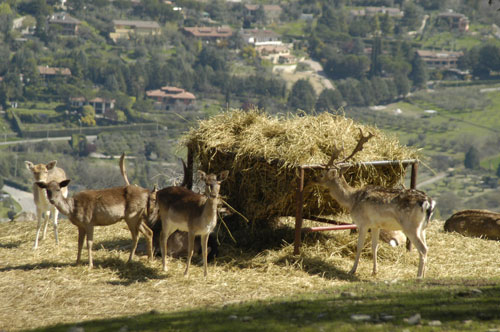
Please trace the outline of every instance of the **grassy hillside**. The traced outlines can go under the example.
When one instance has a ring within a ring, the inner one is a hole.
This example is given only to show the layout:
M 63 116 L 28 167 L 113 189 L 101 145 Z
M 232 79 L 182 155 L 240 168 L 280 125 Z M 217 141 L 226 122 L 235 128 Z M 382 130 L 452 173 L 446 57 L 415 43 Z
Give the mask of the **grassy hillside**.
M 246 247 L 241 240 L 236 247 L 222 231 L 219 235 L 222 243 L 217 261 L 209 264 L 209 276 L 204 280 L 201 262 L 196 259 L 189 278 L 183 277 L 184 259 L 169 259 L 169 272 L 161 272 L 161 260 L 147 261 L 142 243 L 134 263 L 126 264 L 130 242 L 130 235 L 124 224 L 96 228 L 94 240 L 94 269 L 89 271 L 86 265 L 75 266 L 77 229 L 63 218 L 60 224 L 60 245 L 56 246 L 51 232 L 36 252 L 32 250 L 35 222 L 0 223 L 0 290 L 3 295 L 0 313 L 1 328 L 10 331 L 24 330 L 66 331 L 72 326 L 82 326 L 87 331 L 118 331 L 125 326 L 127 331 L 208 331 L 249 330 L 283 331 L 288 330 L 311 331 L 332 330 L 400 330 L 430 331 L 487 330 L 500 325 L 500 313 L 497 306 L 500 293 L 498 274 L 500 266 L 497 258 L 500 242 L 469 238 L 442 232 L 442 221 L 433 221 L 428 232 L 429 253 L 426 278 L 421 282 L 415 282 L 418 260 L 416 251 L 409 252 L 403 247 L 392 248 L 382 243 L 379 252 L 379 275 L 372 276 L 371 250 L 367 243 L 357 274 L 353 277 L 347 274 L 353 263 L 356 237 L 347 231 L 327 232 L 305 235 L 301 255 L 293 256 L 293 229 L 287 219 L 279 229 L 246 236 L 256 241 Z M 408 319 L 418 314 L 422 318 L 411 325 Z M 88 257 L 84 249 L 83 262 Z

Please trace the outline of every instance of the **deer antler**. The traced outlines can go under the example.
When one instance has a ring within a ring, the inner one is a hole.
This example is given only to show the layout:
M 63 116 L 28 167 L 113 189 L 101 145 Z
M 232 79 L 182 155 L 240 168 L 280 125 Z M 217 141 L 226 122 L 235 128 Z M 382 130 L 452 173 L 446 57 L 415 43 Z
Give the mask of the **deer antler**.
M 360 133 L 360 137 L 358 141 L 356 146 L 350 155 L 342 160 L 342 162 L 345 162 L 353 157 L 355 154 L 363 149 L 363 145 L 370 139 L 375 135 L 370 132 L 367 132 L 369 133 L 365 136 L 363 133 L 361 128 L 359 128 Z
M 333 166 L 335 160 L 342 154 L 344 150 L 343 146 L 341 149 L 337 148 L 337 146 L 334 146 L 333 150 L 334 150 L 330 159 L 326 166 L 326 167 L 330 167 Z

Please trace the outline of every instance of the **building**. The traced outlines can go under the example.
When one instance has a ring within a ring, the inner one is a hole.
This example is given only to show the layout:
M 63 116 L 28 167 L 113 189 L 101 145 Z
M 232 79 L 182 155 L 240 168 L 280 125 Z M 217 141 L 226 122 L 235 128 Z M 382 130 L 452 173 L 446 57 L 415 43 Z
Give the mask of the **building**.
M 161 27 L 157 22 L 153 21 L 126 20 L 113 20 L 114 32 L 110 33 L 110 38 L 115 42 L 119 39 L 130 39 L 130 37 L 134 35 L 141 36 L 155 36 L 161 34 Z
M 103 115 L 110 110 L 114 110 L 116 101 L 115 99 L 109 99 L 98 97 L 91 99 L 87 99 L 84 97 L 74 97 L 70 99 L 70 103 L 71 107 L 78 108 L 82 107 L 86 105 L 91 105 L 94 109 L 97 115 Z
M 245 44 L 251 44 L 257 47 L 258 46 L 267 45 L 271 45 L 275 46 L 282 45 L 282 43 L 280 35 L 271 30 L 253 29 L 240 29 L 240 35 L 243 40 Z
M 259 57 L 268 60 L 274 64 L 288 64 L 295 63 L 298 59 L 290 53 L 291 46 L 287 44 L 283 44 L 281 45 L 261 45 L 255 47 L 256 52 Z
M 217 27 L 186 27 L 183 29 L 184 33 L 188 35 L 202 40 L 208 43 L 213 43 L 218 44 L 225 40 L 229 39 L 233 34 L 233 30 L 228 26 L 221 26 Z
M 465 15 L 453 12 L 447 12 L 443 13 L 440 13 L 436 19 L 436 25 L 446 25 L 452 30 L 463 32 L 467 32 L 469 29 L 469 19 Z
M 197 98 L 192 93 L 188 92 L 183 89 L 175 87 L 169 86 L 165 86 L 160 89 L 146 91 L 146 96 L 154 100 L 156 109 L 168 109 L 172 106 L 177 103 L 181 103 L 185 105 L 189 105 L 193 103 Z
M 265 23 L 269 24 L 271 23 L 280 22 L 280 17 L 282 13 L 282 8 L 278 5 L 268 5 L 248 4 L 244 4 L 244 15 L 252 17 L 255 20 L 258 15 L 258 10 L 262 10 L 265 16 Z
M 388 7 L 367 7 L 360 9 L 350 10 L 350 15 L 353 16 L 366 16 L 387 15 L 394 18 L 401 18 L 404 16 L 404 12 L 399 9 L 400 8 Z
M 417 50 L 417 54 L 426 64 L 429 68 L 440 69 L 457 68 L 458 59 L 463 56 L 463 52 L 441 51 Z
M 38 66 L 39 75 L 46 81 L 50 81 L 55 79 L 58 78 L 66 78 L 71 76 L 71 72 L 69 68 L 60 67 Z
M 58 12 L 51 15 L 48 21 L 49 25 L 51 31 L 56 31 L 63 35 L 72 36 L 76 36 L 78 33 L 79 27 L 81 23 L 78 19 L 74 18 L 65 12 Z

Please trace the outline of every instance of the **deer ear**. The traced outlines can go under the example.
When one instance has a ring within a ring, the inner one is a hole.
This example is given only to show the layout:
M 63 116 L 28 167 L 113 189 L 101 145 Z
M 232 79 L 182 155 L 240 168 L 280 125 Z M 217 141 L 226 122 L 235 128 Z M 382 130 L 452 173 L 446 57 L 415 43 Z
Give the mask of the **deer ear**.
M 56 160 L 52 160 L 54 161 L 50 161 L 49 164 L 48 162 L 46 166 L 47 170 L 51 170 L 52 169 L 56 166 L 57 162 Z
M 62 188 L 68 186 L 71 180 L 70 179 L 66 179 L 59 183 L 59 186 Z
M 205 181 L 206 177 L 206 173 L 204 171 L 198 170 L 197 173 L 201 180 L 204 181 Z
M 338 170 L 336 169 L 330 169 L 327 173 L 327 178 L 330 180 L 334 179 L 338 174 Z
M 26 168 L 31 171 L 33 169 L 34 165 L 33 163 L 29 161 L 25 161 Z
M 224 170 L 226 171 L 222 171 L 219 175 L 218 178 L 219 176 L 219 181 L 221 182 L 227 179 L 229 172 L 228 170 Z
M 41 181 L 38 181 L 34 183 L 39 186 L 39 187 L 43 189 L 47 188 L 47 184 L 45 182 Z

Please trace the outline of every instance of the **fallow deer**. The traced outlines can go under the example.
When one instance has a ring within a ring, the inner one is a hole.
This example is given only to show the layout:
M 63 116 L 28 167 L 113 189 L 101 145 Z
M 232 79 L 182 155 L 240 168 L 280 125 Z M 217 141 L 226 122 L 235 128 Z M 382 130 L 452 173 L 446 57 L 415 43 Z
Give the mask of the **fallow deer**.
M 479 210 L 463 210 L 455 213 L 447 219 L 444 225 L 444 230 L 448 232 L 456 232 L 465 236 L 475 237 L 479 237 L 494 240 L 500 240 L 500 213 L 486 210 Z
M 36 206 L 37 222 L 37 230 L 33 248 L 37 250 L 40 232 L 42 228 L 42 219 L 43 221 L 43 226 L 42 241 L 45 237 L 50 216 L 53 218 L 53 225 L 56 244 L 59 244 L 58 233 L 58 211 L 48 200 L 45 191 L 34 183 L 40 181 L 46 182 L 55 181 L 61 181 L 67 178 L 65 172 L 62 168 L 56 167 L 57 161 L 53 160 L 46 164 L 41 163 L 36 165 L 29 161 L 25 161 L 26 168 L 32 173 L 35 181 L 32 186 L 34 201 Z M 66 198 L 68 193 L 67 188 L 62 189 L 62 195 Z
M 139 230 L 146 237 L 149 251 L 148 255 L 151 260 L 152 256 L 152 231 L 144 224 L 148 214 L 148 202 L 151 197 L 150 192 L 143 188 L 131 185 L 97 190 L 85 190 L 77 193 L 68 199 L 62 195 L 63 189 L 67 187 L 70 181 L 69 179 L 60 182 L 52 181 L 47 183 L 42 181 L 35 182 L 39 187 L 46 190 L 48 199 L 62 214 L 66 215 L 73 224 L 78 227 L 78 245 L 77 264 L 80 263 L 82 249 L 84 240 L 86 235 L 89 261 L 89 268 L 93 268 L 92 250 L 94 227 L 111 225 L 123 220 L 127 223 L 129 229 L 132 235 L 132 246 L 128 262 L 131 261 L 137 247 Z
M 220 183 L 227 178 L 229 172 L 225 171 L 221 172 L 218 177 L 214 174 L 206 174 L 202 171 L 198 171 L 199 176 L 205 183 L 205 195 L 199 194 L 181 186 L 174 186 L 165 188 L 158 191 L 157 196 L 157 208 L 156 212 L 160 217 L 162 225 L 162 232 L 160 238 L 160 246 L 162 254 L 163 271 L 167 270 L 166 262 L 168 249 L 167 244 L 168 239 L 173 232 L 177 230 L 188 232 L 188 250 L 187 263 L 184 275 L 188 275 L 190 264 L 194 249 L 194 244 L 195 236 L 200 235 L 201 237 L 202 252 L 204 268 L 204 275 L 207 276 L 207 246 L 209 235 L 216 225 L 217 219 L 217 207 L 219 200 Z
M 402 230 L 417 249 L 420 257 L 417 278 L 423 278 L 425 273 L 425 266 L 428 250 L 425 237 L 425 229 L 431 219 L 435 206 L 435 201 L 421 191 L 413 189 L 404 189 L 386 188 L 379 186 L 366 186 L 358 189 L 350 186 L 345 179 L 343 175 L 347 169 L 337 166 L 353 157 L 373 135 L 369 133 L 366 137 L 360 128 L 360 138 L 357 145 L 351 154 L 340 162 L 334 163 L 340 154 L 340 150 L 335 151 L 327 166 L 316 183 L 327 188 L 331 196 L 344 208 L 350 212 L 353 222 L 358 226 L 359 232 L 355 261 L 349 274 L 355 274 L 367 232 L 371 228 L 373 263 L 373 274 L 377 274 L 377 252 L 380 229 L 393 230 Z

